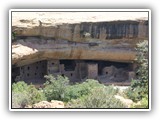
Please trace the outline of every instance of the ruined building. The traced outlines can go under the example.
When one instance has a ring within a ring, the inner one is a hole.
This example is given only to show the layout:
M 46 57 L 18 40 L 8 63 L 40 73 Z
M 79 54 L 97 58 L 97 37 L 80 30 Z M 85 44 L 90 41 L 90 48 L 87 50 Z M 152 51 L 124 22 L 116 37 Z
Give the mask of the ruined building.
M 17 15 L 13 13 L 12 18 L 15 18 L 12 22 L 12 32 L 16 34 L 12 40 L 12 82 L 23 80 L 27 83 L 38 84 L 42 84 L 45 82 L 44 75 L 51 74 L 55 76 L 60 75 L 69 77 L 70 82 L 82 82 L 88 79 L 95 79 L 102 83 L 109 84 L 129 84 L 131 80 L 135 77 L 136 64 L 134 62 L 135 57 L 136 53 L 135 48 L 137 42 L 145 40 L 148 40 L 148 20 L 143 18 L 144 19 L 128 20 L 119 20 L 105 21 L 87 22 L 83 21 L 78 23 L 60 23 L 55 24 L 50 20 L 40 21 L 36 19 L 30 18 L 25 19 L 20 17 L 14 17 Z

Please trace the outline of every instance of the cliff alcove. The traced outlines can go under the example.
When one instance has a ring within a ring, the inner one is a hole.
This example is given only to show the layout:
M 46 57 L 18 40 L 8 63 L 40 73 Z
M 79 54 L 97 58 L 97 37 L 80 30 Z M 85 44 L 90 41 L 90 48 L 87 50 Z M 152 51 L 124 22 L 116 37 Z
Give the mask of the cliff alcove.
M 87 18 L 80 19 L 77 15 L 82 13 L 68 13 L 68 16 L 74 14 L 74 17 L 69 18 L 62 13 L 47 13 L 43 12 L 43 14 L 35 12 L 29 14 L 30 17 L 26 17 L 20 13 L 12 12 L 12 77 L 12 81 L 23 80 L 28 83 L 41 84 L 45 82 L 44 78 L 43 78 L 45 74 L 64 75 L 70 78 L 71 82 L 80 82 L 86 79 L 96 79 L 103 83 L 111 83 L 116 82 L 120 83 L 125 82 L 125 83 L 130 82 L 131 79 L 135 77 L 135 66 L 134 62 L 136 54 L 135 47 L 137 43 L 144 40 L 148 40 L 148 20 L 145 18 L 140 18 L 136 16 L 132 18 L 124 19 L 111 19 L 100 16 L 96 14 L 88 14 Z

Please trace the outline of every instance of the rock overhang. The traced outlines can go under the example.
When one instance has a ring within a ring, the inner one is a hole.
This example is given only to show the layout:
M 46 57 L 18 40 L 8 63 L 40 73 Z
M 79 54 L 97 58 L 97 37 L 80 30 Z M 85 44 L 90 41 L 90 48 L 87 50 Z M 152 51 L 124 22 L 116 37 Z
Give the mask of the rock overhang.
M 20 17 L 15 17 L 13 13 L 12 18 L 13 16 L 12 25 L 12 32 L 15 32 L 18 40 L 15 42 L 13 42 L 12 49 L 12 64 L 17 64 L 15 65 L 20 66 L 38 61 L 38 60 L 53 59 L 78 59 L 85 60 L 89 59 L 98 60 L 104 60 L 122 62 L 133 62 L 135 58 L 136 53 L 134 48 L 137 42 L 149 39 L 148 38 L 148 19 L 146 14 L 139 17 L 132 15 L 134 17 L 128 17 L 126 16 L 118 19 L 112 18 L 112 19 L 108 17 L 108 20 L 101 15 L 93 14 L 85 18 L 79 20 L 74 16 L 75 19 L 60 15 L 62 18 L 58 17 L 54 17 L 51 15 L 46 17 L 45 13 L 31 13 L 33 14 L 27 13 L 28 17 L 21 14 L 16 15 Z M 85 33 L 89 33 L 89 37 L 85 37 Z M 100 42 L 100 44 L 94 45 L 92 44 Z M 69 43 L 70 40 L 73 43 Z M 36 15 L 40 17 L 35 17 Z

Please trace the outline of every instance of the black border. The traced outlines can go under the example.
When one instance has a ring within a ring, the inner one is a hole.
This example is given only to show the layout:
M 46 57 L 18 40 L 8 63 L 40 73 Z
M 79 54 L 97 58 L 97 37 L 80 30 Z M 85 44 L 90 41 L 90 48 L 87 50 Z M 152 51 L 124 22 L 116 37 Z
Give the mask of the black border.
M 10 104 L 11 106 L 9 108 L 12 110 L 22 109 L 27 111 L 28 109 L 31 110 L 38 110 L 36 111 L 44 109 L 45 112 L 46 109 L 49 110 L 54 110 L 52 111 L 60 110 L 64 111 L 68 109 L 77 111 L 79 109 L 83 109 L 83 111 L 87 111 L 90 112 L 86 109 L 93 109 L 91 110 L 95 109 L 94 111 L 96 111 L 96 109 L 104 109 L 104 110 L 106 109 L 107 110 L 108 109 L 108 111 L 111 109 L 120 110 L 120 109 L 127 110 L 127 109 L 130 110 L 134 109 L 136 110 L 140 110 L 140 109 L 144 110 L 151 109 L 150 106 L 150 100 L 149 102 L 150 95 L 149 88 L 151 80 L 150 79 L 150 75 L 149 77 L 150 73 L 149 68 L 151 68 L 150 63 L 149 53 L 150 54 L 151 54 L 149 48 L 150 44 L 149 43 L 151 42 L 150 37 L 151 30 L 150 25 L 150 19 L 151 19 L 149 15 L 150 15 L 149 12 L 150 12 L 149 9 L 145 11 L 54 11 L 47 9 L 45 9 L 49 11 L 43 11 L 43 10 L 41 11 L 39 8 L 39 11 L 15 11 L 11 9 L 9 16 L 11 20 L 10 19 L 11 23 L 11 26 L 9 24 L 9 28 L 10 26 L 11 28 L 11 31 L 8 32 L 12 33 L 12 11 L 13 12 L 148 12 L 148 81 L 149 79 L 148 84 L 148 108 L 19 108 L 12 108 L 12 85 L 11 79 L 12 73 L 12 41 L 10 38 L 9 42 L 11 42 L 11 46 L 8 47 L 11 47 L 11 64 L 10 68 L 11 76 L 9 76 L 10 80 L 9 78 L 9 85 L 11 85 L 11 97 L 9 96 L 11 100 L 11 104 Z M 9 35 L 11 35 L 10 37 L 11 39 L 12 34 Z M 68 10 L 70 9 L 65 9 Z M 79 9 L 74 9 L 77 10 Z

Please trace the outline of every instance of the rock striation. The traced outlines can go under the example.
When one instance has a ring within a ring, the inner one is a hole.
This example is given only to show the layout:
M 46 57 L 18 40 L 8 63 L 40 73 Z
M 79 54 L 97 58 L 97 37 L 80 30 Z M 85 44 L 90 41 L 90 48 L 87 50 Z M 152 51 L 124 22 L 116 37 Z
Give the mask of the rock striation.
M 47 17 L 47 13 L 43 12 L 41 13 L 28 13 L 30 17 L 25 17 L 21 14 L 12 13 L 12 32 L 14 36 L 12 44 L 12 65 L 20 66 L 32 63 L 40 60 L 53 59 L 74 59 L 89 60 L 89 59 L 96 60 L 104 60 L 122 62 L 133 62 L 135 58 L 136 53 L 134 48 L 137 42 L 144 40 L 148 40 L 148 20 L 145 18 L 124 19 L 111 19 L 107 20 L 107 18 L 100 16 L 92 14 L 88 14 L 88 18 L 86 17 L 83 19 L 78 20 L 77 18 L 78 16 L 71 17 L 70 19 L 66 17 L 56 18 L 59 14 L 61 16 L 65 13 L 48 14 L 51 15 Z M 36 18 L 38 14 L 39 15 L 39 19 Z M 79 15 L 78 14 L 73 15 Z

